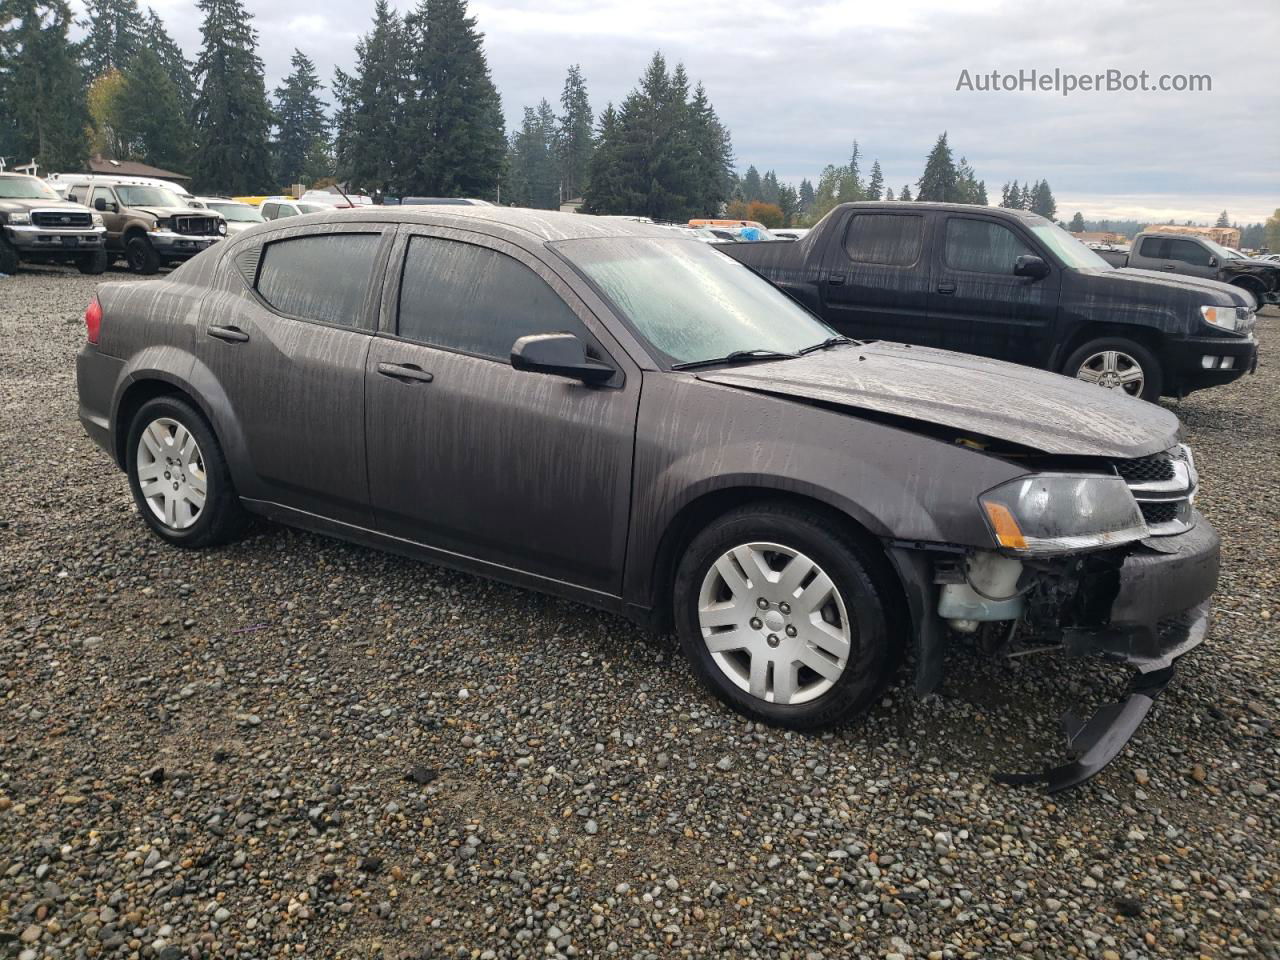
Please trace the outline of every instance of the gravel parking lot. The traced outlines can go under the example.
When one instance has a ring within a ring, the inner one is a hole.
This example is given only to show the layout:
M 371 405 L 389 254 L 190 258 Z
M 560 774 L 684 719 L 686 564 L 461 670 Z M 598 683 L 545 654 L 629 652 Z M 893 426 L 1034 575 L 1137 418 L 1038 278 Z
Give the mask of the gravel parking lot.
M 77 424 L 73 358 L 84 337 L 80 316 L 97 280 L 51 267 L 0 282 L 0 957 L 471 958 L 615 955 L 621 957 L 1168 957 L 1280 956 L 1280 678 L 1280 609 L 1280 375 L 1270 353 L 1280 341 L 1280 316 L 1273 309 L 1259 321 L 1264 363 L 1258 375 L 1171 405 L 1184 421 L 1203 476 L 1202 508 L 1224 537 L 1224 567 L 1212 637 L 1187 663 L 1122 758 L 1088 786 L 1057 798 L 991 783 L 992 770 L 1032 768 L 1060 753 L 1056 716 L 1071 703 L 1093 704 L 1123 688 L 1121 671 L 1050 657 L 992 663 L 962 649 L 951 655 L 943 693 L 920 702 L 900 682 L 866 720 L 824 737 L 790 734 L 744 722 L 702 692 L 674 650 L 620 620 L 582 607 L 264 523 L 240 545 L 198 554 L 163 547 L 138 520 L 124 479 Z

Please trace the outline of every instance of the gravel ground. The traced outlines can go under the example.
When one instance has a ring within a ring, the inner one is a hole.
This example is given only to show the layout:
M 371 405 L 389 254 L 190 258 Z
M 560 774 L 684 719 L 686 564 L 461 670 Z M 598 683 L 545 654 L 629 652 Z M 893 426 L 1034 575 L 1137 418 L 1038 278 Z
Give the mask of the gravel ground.
M 1224 566 L 1216 625 L 1119 760 L 1091 784 L 1056 799 L 990 782 L 992 770 L 1033 768 L 1060 751 L 1055 717 L 1072 702 L 1094 703 L 1124 686 L 1119 671 L 1053 657 L 994 663 L 957 650 L 942 694 L 919 702 L 901 682 L 865 720 L 826 736 L 795 735 L 743 722 L 698 689 L 678 655 L 621 620 L 559 601 L 267 524 L 235 547 L 194 554 L 163 547 L 137 519 L 124 479 L 77 425 L 73 364 L 94 279 L 50 268 L 0 281 L 0 957 L 467 958 L 615 955 L 621 957 L 1177 957 L 1280 956 L 1280 804 L 1277 572 L 1280 567 L 1280 373 L 1265 357 L 1280 339 L 1280 315 L 1260 321 L 1265 363 L 1256 377 L 1176 403 L 1203 472 L 1202 508 L 1224 536 Z

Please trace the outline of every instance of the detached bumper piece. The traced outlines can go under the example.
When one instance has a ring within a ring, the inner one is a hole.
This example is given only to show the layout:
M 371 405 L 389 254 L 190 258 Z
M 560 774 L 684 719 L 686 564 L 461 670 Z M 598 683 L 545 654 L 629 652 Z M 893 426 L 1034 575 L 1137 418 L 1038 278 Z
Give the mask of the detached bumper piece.
M 1151 666 L 1134 674 L 1124 699 L 1103 705 L 1086 721 L 1070 710 L 1060 718 L 1070 758 L 1068 762 L 1037 773 L 996 773 L 994 780 L 1008 785 L 1045 784 L 1047 794 L 1054 794 L 1085 782 L 1097 774 L 1119 755 L 1145 719 L 1155 700 L 1174 677 L 1175 667 L 1172 657 L 1151 661 Z M 1178 616 L 1171 617 L 1161 622 L 1159 632 L 1167 650 L 1185 653 L 1204 640 L 1209 627 L 1209 605 L 1207 601 Z

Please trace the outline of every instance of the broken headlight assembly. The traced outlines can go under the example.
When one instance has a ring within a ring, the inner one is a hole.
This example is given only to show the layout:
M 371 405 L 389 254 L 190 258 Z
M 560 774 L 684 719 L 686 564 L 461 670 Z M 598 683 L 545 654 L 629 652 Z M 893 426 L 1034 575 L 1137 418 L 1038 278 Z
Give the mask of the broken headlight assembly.
M 1138 506 L 1123 479 L 1115 476 L 1048 474 L 1036 474 L 1009 481 L 981 495 L 979 501 L 993 538 L 1001 550 L 1019 556 L 1049 556 L 1112 547 L 1148 537 L 1148 529 Z

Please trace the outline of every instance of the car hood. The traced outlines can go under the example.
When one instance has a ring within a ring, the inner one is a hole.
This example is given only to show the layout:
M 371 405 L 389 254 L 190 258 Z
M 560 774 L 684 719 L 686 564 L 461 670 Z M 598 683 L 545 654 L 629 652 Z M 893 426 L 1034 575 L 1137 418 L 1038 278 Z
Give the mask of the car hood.
M 902 344 L 877 342 L 829 349 L 793 359 L 698 372 L 701 381 L 858 411 L 866 411 L 943 426 L 979 437 L 998 439 L 1051 454 L 1129 458 L 1145 456 L 1170 448 L 1178 439 L 1178 419 L 1160 406 L 1045 371 L 971 355 Z
M 1127 267 L 1110 270 L 1088 271 L 1098 284 L 1140 286 L 1150 291 L 1152 287 L 1162 287 L 1171 293 L 1177 291 L 1180 295 L 1195 297 L 1200 304 L 1248 306 L 1246 298 L 1240 289 L 1223 282 L 1207 278 Z
M 40 199 L 19 199 L 7 198 L 0 200 L 0 212 L 23 212 L 35 209 L 50 209 L 71 212 L 91 212 L 88 207 L 78 203 L 60 199 L 56 200 Z
M 128 208 L 135 211 L 145 213 L 157 218 L 168 218 L 176 216 L 200 216 L 218 219 L 218 216 L 210 211 L 196 208 L 182 207 L 141 206 Z

